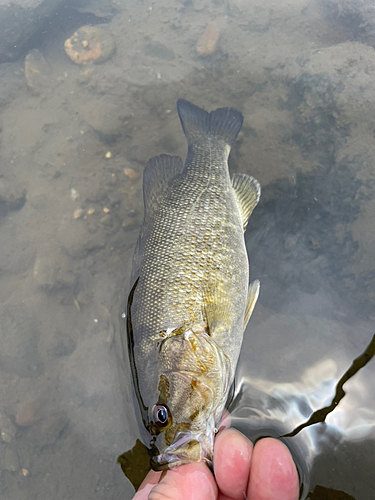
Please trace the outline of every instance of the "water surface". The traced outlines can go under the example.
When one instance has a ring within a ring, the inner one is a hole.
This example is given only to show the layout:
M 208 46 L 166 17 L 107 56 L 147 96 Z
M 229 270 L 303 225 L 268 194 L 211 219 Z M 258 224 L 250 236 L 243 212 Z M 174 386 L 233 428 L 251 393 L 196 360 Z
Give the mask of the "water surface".
M 252 277 L 261 280 L 261 295 L 244 337 L 234 398 L 231 407 L 234 425 L 251 437 L 290 435 L 315 412 L 331 405 L 340 379 L 371 342 L 374 331 L 375 276 L 374 117 L 375 92 L 374 9 L 357 2 L 291 0 L 287 2 L 231 0 L 94 1 L 59 2 L 43 21 L 40 10 L 36 31 L 3 55 L 0 70 L 0 332 L 0 490 L 2 499 L 132 498 L 133 489 L 116 462 L 117 456 L 134 445 L 138 432 L 133 411 L 127 365 L 123 365 L 118 335 L 118 317 L 128 286 L 131 258 L 143 214 L 141 174 L 148 157 L 163 153 L 186 156 L 186 145 L 174 105 L 180 96 L 208 110 L 224 106 L 234 106 L 244 113 L 244 126 L 230 156 L 230 170 L 254 175 L 262 185 L 262 198 L 250 221 L 246 234 Z M 345 395 L 322 423 L 317 422 L 284 439 L 294 455 L 302 478 L 301 498 L 353 498 L 363 500 L 375 497 L 372 476 L 374 465 L 374 360 L 361 367 L 343 386 Z M 64 42 L 84 24 L 104 29 L 102 43 L 116 45 L 101 62 L 76 65 L 65 53 Z M 5 2 L 0 2 L 0 18 L 6 15 Z

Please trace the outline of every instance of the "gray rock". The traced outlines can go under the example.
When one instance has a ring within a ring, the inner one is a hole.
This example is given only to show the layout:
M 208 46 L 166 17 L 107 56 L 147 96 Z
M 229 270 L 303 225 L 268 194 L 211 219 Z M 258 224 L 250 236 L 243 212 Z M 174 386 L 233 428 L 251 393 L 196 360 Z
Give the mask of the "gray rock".
M 45 19 L 49 17 L 57 8 L 62 0 L 14 0 L 10 2 L 7 0 L 0 0 L 0 63 L 16 59 L 22 52 L 29 39 L 42 25 Z
M 110 18 L 114 16 L 119 10 L 119 6 L 115 6 L 111 0 L 79 0 L 72 5 L 72 7 L 79 12 L 85 14 L 91 14 L 100 19 Z
M 41 418 L 36 424 L 29 429 L 27 436 L 28 443 L 34 447 L 42 448 L 53 444 L 62 437 L 69 424 L 69 420 L 66 414 L 57 410 L 53 411 L 49 411 L 44 415 Z
M 52 243 L 43 246 L 38 250 L 34 265 L 33 274 L 35 280 L 38 286 L 48 291 L 54 291 L 66 288 L 71 288 L 76 283 L 76 278 L 70 265 L 69 260 L 65 255 L 62 255 L 57 245 Z
M 108 240 L 107 234 L 101 226 L 93 222 L 91 227 L 82 219 L 64 221 L 59 226 L 56 237 L 57 241 L 61 246 L 62 252 L 66 252 L 67 255 L 73 258 L 78 258 L 78 259 L 86 257 L 90 252 L 104 248 Z
M 161 59 L 170 60 L 174 60 L 175 56 L 173 50 L 172 50 L 159 42 L 154 42 L 152 43 L 148 43 L 145 47 L 145 55 Z
M 109 144 L 114 142 L 120 137 L 122 130 L 122 123 L 121 110 L 116 104 L 103 101 L 91 101 L 85 104 L 80 108 L 80 112 L 85 121 L 89 124 L 103 142 Z
M 51 82 L 50 72 L 50 68 L 40 51 L 36 49 L 34 49 L 26 56 L 24 64 L 24 68 L 26 81 L 29 88 L 34 94 L 41 94 L 50 89 L 54 82 Z
M 51 353 L 55 356 L 57 357 L 68 356 L 72 354 L 76 347 L 76 344 L 74 340 L 70 337 L 61 335 L 61 337 L 56 336 L 55 334 L 54 341 L 55 341 L 53 347 L 52 345 Z

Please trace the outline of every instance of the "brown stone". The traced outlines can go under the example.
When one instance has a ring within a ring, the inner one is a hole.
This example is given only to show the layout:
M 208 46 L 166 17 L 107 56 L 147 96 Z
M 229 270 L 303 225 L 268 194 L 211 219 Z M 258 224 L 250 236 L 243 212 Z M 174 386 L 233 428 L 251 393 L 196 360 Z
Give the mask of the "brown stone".
M 81 65 L 91 62 L 102 62 L 110 58 L 114 52 L 115 46 L 114 40 L 107 29 L 96 26 L 83 26 L 76 31 L 72 36 L 65 41 L 64 47 L 66 53 L 74 63 Z
M 197 53 L 202 56 L 207 56 L 212 55 L 215 51 L 217 44 L 219 36 L 219 31 L 217 26 L 213 23 L 209 23 L 206 28 L 205 31 L 199 40 L 197 44 L 196 49 Z

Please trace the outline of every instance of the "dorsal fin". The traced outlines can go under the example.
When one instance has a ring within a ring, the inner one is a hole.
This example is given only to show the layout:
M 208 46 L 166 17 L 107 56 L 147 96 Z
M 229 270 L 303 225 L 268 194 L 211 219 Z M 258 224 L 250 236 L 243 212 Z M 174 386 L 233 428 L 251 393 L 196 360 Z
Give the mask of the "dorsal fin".
M 237 110 L 233 108 L 220 108 L 209 113 L 187 101 L 183 99 L 178 99 L 177 104 L 178 112 L 183 129 L 189 143 L 192 143 L 201 140 L 203 136 L 224 140 L 230 147 L 233 144 L 242 126 L 243 120 L 242 114 Z
M 154 213 L 158 205 L 160 199 L 163 195 L 171 180 L 183 171 L 183 163 L 181 158 L 177 156 L 161 155 L 151 158 L 146 164 L 143 175 L 144 214 L 145 220 L 150 218 Z
M 242 215 L 243 225 L 244 230 L 245 230 L 250 216 L 257 204 L 260 198 L 261 190 L 260 184 L 257 180 L 250 176 L 246 174 L 234 174 L 232 178 L 232 184 L 240 209 Z

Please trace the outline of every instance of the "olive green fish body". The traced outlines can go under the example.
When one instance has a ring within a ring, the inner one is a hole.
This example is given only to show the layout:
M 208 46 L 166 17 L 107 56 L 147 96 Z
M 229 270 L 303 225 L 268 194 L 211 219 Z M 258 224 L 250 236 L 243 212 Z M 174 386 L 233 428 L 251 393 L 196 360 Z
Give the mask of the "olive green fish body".
M 260 188 L 255 180 L 247 176 L 238 176 L 234 181 L 230 179 L 227 162 L 230 147 L 242 125 L 242 115 L 236 110 L 223 108 L 210 114 L 181 99 L 177 105 L 189 146 L 185 167 L 178 157 L 161 156 L 150 160 L 144 172 L 145 217 L 134 256 L 131 283 L 132 289 L 128 313 L 128 337 L 134 387 L 144 426 L 144 438 L 157 456 L 151 463 L 156 469 L 202 459 L 211 460 L 214 432 L 219 423 L 233 378 L 241 346 L 244 328 L 257 298 L 259 286 L 253 287 L 251 298 L 248 294 L 249 270 L 244 238 L 244 230 L 248 217 L 259 199 Z M 165 410 L 169 416 L 164 423 Z

